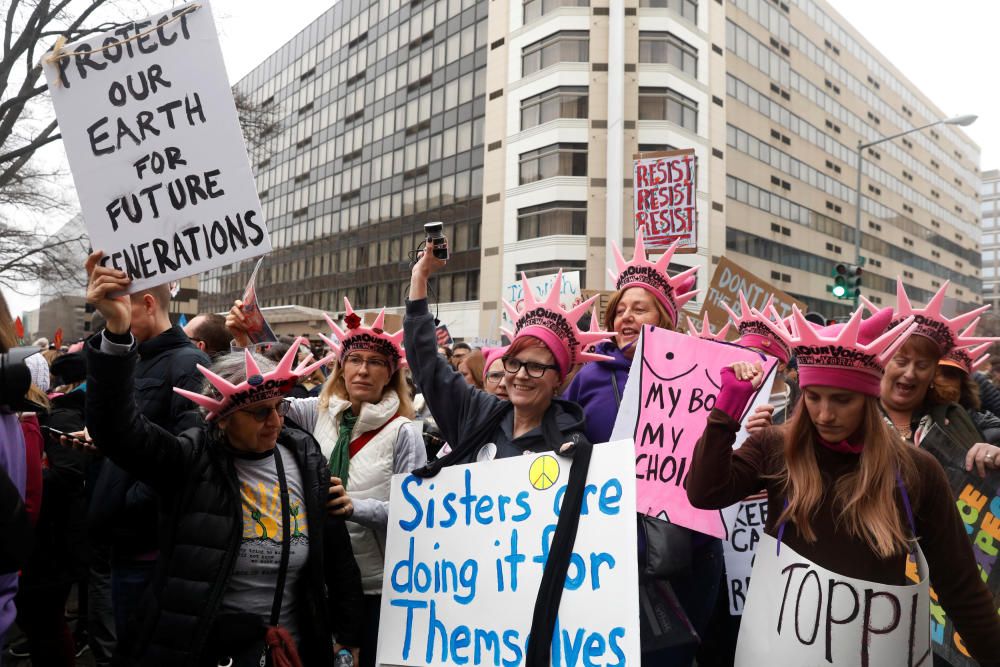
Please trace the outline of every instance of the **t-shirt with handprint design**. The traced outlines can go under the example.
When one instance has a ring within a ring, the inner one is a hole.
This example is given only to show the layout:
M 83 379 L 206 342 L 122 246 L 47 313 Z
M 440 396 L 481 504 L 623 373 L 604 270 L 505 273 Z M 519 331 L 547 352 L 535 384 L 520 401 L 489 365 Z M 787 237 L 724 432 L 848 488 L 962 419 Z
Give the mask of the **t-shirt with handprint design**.
M 242 502 L 243 534 L 234 570 L 222 600 L 221 611 L 259 614 L 265 624 L 269 622 L 281 559 L 282 519 L 280 486 L 273 451 L 263 455 L 234 457 Z M 309 547 L 308 528 L 301 477 L 295 457 L 289 449 L 278 445 L 285 473 L 289 495 L 290 533 L 290 552 L 279 622 L 299 641 L 296 613 L 296 585 L 301 571 L 307 562 Z

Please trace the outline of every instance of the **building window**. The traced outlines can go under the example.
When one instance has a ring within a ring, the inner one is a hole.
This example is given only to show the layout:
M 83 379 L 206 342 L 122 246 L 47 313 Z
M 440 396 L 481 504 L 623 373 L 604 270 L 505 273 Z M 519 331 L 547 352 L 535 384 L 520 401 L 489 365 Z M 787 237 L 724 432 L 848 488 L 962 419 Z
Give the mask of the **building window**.
M 588 87 L 561 86 L 531 97 L 525 98 L 521 103 L 521 126 L 522 130 L 559 118 L 588 118 Z
M 671 9 L 686 19 L 692 22 L 697 22 L 697 16 L 698 4 L 697 0 L 639 0 L 639 7 L 662 8 L 667 8 Z
M 642 31 L 639 36 L 639 63 L 648 63 L 670 64 L 693 77 L 697 77 L 697 62 L 698 54 L 697 49 L 669 32 L 652 32 Z
M 558 176 L 587 176 L 587 144 L 577 143 L 557 143 L 521 154 L 519 158 L 519 183 L 523 185 L 547 178 Z
M 589 6 L 589 0 L 524 0 L 523 4 L 524 18 L 524 24 L 527 24 L 552 11 L 560 7 L 567 6 L 573 6 L 584 7 Z
M 569 201 L 557 201 L 539 205 L 518 209 L 518 240 L 524 240 L 555 235 L 586 235 L 586 227 L 587 215 L 585 202 Z
M 639 120 L 667 120 L 683 127 L 693 132 L 697 132 L 698 106 L 697 102 L 669 88 L 639 88 Z
M 560 31 L 525 47 L 522 54 L 522 76 L 526 76 L 540 70 L 561 62 L 587 62 L 589 58 L 589 33 L 585 31 Z

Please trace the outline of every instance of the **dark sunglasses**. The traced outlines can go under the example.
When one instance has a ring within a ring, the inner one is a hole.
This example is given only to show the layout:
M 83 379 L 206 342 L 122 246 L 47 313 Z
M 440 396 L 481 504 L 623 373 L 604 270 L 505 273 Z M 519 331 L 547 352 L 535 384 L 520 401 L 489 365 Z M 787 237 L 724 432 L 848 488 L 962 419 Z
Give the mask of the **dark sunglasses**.
M 290 410 L 291 403 L 287 400 L 283 400 L 274 406 L 264 406 L 253 408 L 241 409 L 240 411 L 245 413 L 253 417 L 255 421 L 262 423 L 266 421 L 270 415 L 272 411 L 277 412 L 278 416 L 284 418 Z

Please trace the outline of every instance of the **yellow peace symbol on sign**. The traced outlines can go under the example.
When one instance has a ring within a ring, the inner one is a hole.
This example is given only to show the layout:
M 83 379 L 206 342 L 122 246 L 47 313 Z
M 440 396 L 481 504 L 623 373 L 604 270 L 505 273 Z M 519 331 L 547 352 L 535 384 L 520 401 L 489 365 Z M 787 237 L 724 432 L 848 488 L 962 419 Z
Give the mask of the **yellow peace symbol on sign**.
M 534 460 L 529 469 L 529 481 L 534 488 L 538 490 L 546 490 L 555 484 L 559 477 L 560 471 L 560 467 L 556 458 L 550 455 L 543 455 Z

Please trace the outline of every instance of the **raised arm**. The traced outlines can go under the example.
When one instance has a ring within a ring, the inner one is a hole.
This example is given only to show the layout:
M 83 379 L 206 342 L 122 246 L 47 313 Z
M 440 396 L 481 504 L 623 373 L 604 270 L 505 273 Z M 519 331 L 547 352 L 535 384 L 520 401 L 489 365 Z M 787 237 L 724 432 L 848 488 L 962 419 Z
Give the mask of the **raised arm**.
M 148 483 L 158 490 L 169 490 L 179 477 L 187 472 L 192 452 L 178 437 L 151 423 L 139 411 L 135 400 L 134 377 L 137 355 L 135 342 L 130 332 L 131 306 L 127 296 L 111 296 L 123 293 L 130 281 L 124 272 L 97 265 L 103 252 L 97 251 L 89 256 L 86 264 L 88 276 L 87 301 L 106 318 L 106 330 L 87 341 L 86 350 L 88 371 L 86 401 L 86 417 L 87 429 L 96 446 L 110 459 L 140 480 Z
M 468 384 L 462 375 L 438 354 L 435 324 L 426 300 L 428 278 L 446 263 L 434 257 L 431 244 L 427 243 L 424 253 L 413 269 L 404 322 L 404 343 L 408 364 L 438 426 L 445 438 L 453 447 L 461 442 L 465 428 L 477 422 L 481 415 L 495 406 L 499 399 Z

